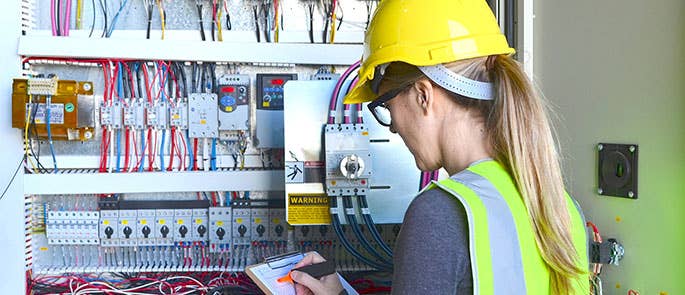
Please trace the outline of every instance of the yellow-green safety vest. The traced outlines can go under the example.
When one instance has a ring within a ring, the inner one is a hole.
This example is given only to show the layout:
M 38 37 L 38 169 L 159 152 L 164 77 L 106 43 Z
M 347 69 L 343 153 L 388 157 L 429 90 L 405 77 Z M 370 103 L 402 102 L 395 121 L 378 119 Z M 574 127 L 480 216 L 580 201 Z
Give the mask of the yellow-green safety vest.
M 546 295 L 551 294 L 550 285 L 550 273 L 536 245 L 533 231 L 524 202 L 511 177 L 501 164 L 492 159 L 476 163 L 449 178 L 438 182 L 433 182 L 426 189 L 439 188 L 453 196 L 461 202 L 467 214 L 469 229 L 469 244 L 474 294 L 484 295 L 497 294 L 523 294 Z M 569 213 L 571 218 L 573 243 L 581 259 L 578 266 L 585 271 L 589 269 L 586 231 L 582 214 L 574 201 L 567 195 Z M 590 293 L 589 281 L 583 277 L 579 279 L 571 294 L 586 295 Z

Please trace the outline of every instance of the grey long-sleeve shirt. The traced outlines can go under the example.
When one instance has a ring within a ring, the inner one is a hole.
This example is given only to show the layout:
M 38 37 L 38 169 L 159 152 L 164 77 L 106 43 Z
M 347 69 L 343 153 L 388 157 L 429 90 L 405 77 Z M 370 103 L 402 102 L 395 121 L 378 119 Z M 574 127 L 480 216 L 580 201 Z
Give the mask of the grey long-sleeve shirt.
M 413 200 L 405 214 L 403 224 L 397 240 L 393 255 L 394 269 L 392 294 L 473 294 L 473 287 L 469 248 L 469 240 L 468 223 L 465 210 L 461 203 L 455 198 L 440 189 L 432 189 L 422 193 Z

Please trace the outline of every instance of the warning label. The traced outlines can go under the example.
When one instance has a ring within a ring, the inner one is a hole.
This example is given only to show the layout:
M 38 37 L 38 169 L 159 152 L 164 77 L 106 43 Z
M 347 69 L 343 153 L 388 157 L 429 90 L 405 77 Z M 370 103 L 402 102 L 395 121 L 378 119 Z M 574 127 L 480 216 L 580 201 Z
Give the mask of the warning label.
M 287 215 L 288 222 L 292 225 L 328 224 L 330 223 L 329 200 L 325 194 L 300 194 L 295 193 L 291 194 L 288 194 Z

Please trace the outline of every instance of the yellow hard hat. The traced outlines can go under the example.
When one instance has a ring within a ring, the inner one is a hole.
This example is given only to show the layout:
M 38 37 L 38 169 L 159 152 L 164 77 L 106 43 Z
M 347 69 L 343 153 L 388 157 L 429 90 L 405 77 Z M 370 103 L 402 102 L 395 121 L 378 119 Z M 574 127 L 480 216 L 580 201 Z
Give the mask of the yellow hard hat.
M 516 51 L 509 46 L 505 37 L 502 33 L 492 12 L 485 0 L 384 0 L 381 1 L 365 35 L 364 48 L 361 67 L 358 72 L 359 80 L 355 87 L 344 99 L 344 104 L 351 104 L 372 101 L 378 96 L 370 86 L 378 66 L 400 61 L 417 66 L 427 66 L 441 64 L 464 59 L 501 54 L 512 54 Z

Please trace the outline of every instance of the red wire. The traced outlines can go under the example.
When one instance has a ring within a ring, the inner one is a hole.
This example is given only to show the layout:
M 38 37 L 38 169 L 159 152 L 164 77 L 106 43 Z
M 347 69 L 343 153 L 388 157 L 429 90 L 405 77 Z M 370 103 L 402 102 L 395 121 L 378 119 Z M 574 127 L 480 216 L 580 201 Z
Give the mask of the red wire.
M 168 168 L 166 169 L 169 171 L 171 171 L 173 166 L 174 155 L 176 147 L 175 142 L 175 137 L 176 129 L 177 128 L 173 127 L 171 129 L 171 135 L 170 133 L 171 140 L 170 159 Z
M 198 161 L 197 157 L 198 147 L 198 139 L 196 138 L 194 139 L 193 156 L 194 161 L 193 166 L 193 170 L 196 171 L 198 170 L 198 164 L 197 166 Z
M 180 138 L 182 143 L 183 149 L 183 158 L 181 159 L 182 165 L 182 170 L 186 170 L 187 167 L 185 165 L 187 157 L 189 153 L 188 152 L 187 147 L 184 136 L 183 136 L 182 132 L 178 132 L 180 133 Z M 179 155 L 180 157 L 180 154 Z

